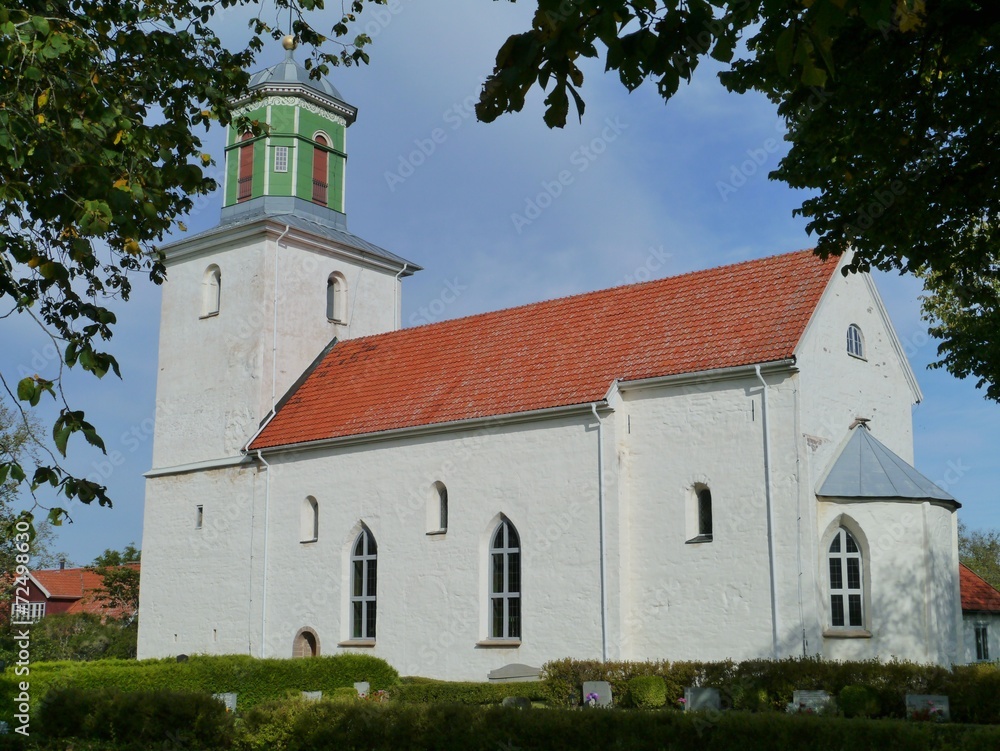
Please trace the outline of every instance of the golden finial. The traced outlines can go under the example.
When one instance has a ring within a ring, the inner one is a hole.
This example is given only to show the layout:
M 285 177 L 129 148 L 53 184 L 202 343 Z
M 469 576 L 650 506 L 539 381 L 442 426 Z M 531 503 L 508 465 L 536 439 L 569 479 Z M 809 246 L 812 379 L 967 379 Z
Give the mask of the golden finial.
M 282 44 L 283 48 L 287 51 L 291 51 L 297 48 L 297 44 L 294 35 L 285 35 L 282 40 Z

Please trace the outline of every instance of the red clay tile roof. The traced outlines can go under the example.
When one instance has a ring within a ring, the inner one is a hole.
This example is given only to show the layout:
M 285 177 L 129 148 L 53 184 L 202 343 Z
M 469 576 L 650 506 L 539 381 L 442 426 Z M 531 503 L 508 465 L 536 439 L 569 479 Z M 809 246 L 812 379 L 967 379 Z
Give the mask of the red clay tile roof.
M 47 591 L 53 600 L 75 600 L 65 612 L 71 613 L 84 612 L 113 615 L 121 615 L 120 609 L 105 609 L 96 592 L 104 586 L 100 576 L 94 572 L 85 568 L 67 568 L 63 569 L 36 570 L 31 572 L 32 577 Z M 141 564 L 131 563 L 126 565 L 137 568 Z
M 791 356 L 837 265 L 836 259 L 821 260 L 808 251 L 802 251 L 638 284 L 589 293 L 337 343 L 277 413 L 250 448 L 256 449 L 601 401 L 615 380 L 631 380 L 777 361 Z
M 960 586 L 962 606 L 963 611 L 989 611 L 1000 612 L 1000 592 L 964 564 L 960 564 Z

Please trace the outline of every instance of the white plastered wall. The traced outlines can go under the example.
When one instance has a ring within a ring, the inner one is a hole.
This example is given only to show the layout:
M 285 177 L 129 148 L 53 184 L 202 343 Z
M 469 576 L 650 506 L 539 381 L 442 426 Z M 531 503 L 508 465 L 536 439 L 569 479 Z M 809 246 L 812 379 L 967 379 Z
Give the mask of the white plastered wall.
M 333 338 L 346 339 L 395 329 L 394 302 L 399 284 L 391 270 L 353 261 L 329 247 L 292 232 L 278 243 L 281 226 L 270 226 L 247 238 L 222 235 L 195 246 L 174 248 L 168 257 L 168 281 L 163 287 L 153 469 L 236 456 L 272 407 L 272 395 L 279 400 Z M 347 323 L 330 322 L 326 315 L 326 282 L 332 272 L 342 273 L 347 285 Z M 202 290 L 206 269 L 213 265 L 221 269 L 221 305 L 217 315 L 202 317 Z M 272 383 L 276 292 L 278 305 L 276 380 Z M 278 254 L 277 287 L 275 283 L 275 250 Z
M 830 659 L 857 660 L 890 657 L 949 665 L 958 659 L 960 611 L 957 595 L 957 562 L 955 558 L 955 514 L 950 506 L 927 502 L 865 501 L 822 501 L 818 503 L 819 549 L 815 565 L 820 574 L 815 584 L 815 594 L 824 628 L 823 656 Z M 846 526 L 862 547 L 865 588 L 865 628 L 870 637 L 837 638 L 835 631 L 828 629 L 829 615 L 826 547 L 838 526 Z
M 385 658 L 402 673 L 442 678 L 484 680 L 489 671 L 513 662 L 539 666 L 564 656 L 601 657 L 597 492 L 597 430 L 592 414 L 582 413 L 571 417 L 481 430 L 411 438 L 269 458 L 271 469 L 260 473 L 246 503 L 220 533 L 218 545 L 203 545 L 204 530 L 193 530 L 191 498 L 217 498 L 225 510 L 234 490 L 225 472 L 199 472 L 153 480 L 146 512 L 155 555 L 183 562 L 184 572 L 213 571 L 214 577 L 155 575 L 144 583 L 143 597 L 155 604 L 156 616 L 146 620 L 139 640 L 142 657 L 197 652 L 261 652 L 260 605 L 262 601 L 264 485 L 266 471 L 271 472 L 264 656 L 290 657 L 294 635 L 304 626 L 316 631 L 323 655 L 354 649 Z M 521 646 L 493 647 L 478 644 L 487 639 L 487 545 L 500 513 L 513 523 L 521 536 L 523 629 Z M 378 543 L 378 625 L 375 647 L 337 647 L 349 638 L 347 553 L 363 523 Z M 446 535 L 425 534 L 426 493 L 434 482 L 443 482 L 449 491 L 449 523 Z M 319 503 L 319 538 L 315 543 L 300 542 L 300 515 L 303 498 L 312 495 Z M 609 549 L 617 549 L 617 482 L 607 479 Z M 212 642 L 207 623 L 227 620 L 238 637 Z M 614 446 L 613 420 L 605 418 L 606 445 Z M 617 587 L 616 565 L 609 566 L 609 585 Z M 242 470 L 244 492 L 255 471 Z M 206 505 L 206 526 L 216 516 L 210 505 Z M 250 514 L 255 517 L 251 558 Z M 155 567 L 175 572 L 163 560 Z

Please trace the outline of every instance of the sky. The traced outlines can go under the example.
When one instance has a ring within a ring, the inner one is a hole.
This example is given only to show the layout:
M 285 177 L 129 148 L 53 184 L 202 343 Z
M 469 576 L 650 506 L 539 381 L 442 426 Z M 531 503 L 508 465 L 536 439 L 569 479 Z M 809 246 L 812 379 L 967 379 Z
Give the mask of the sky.
M 782 125 L 773 106 L 760 96 L 728 94 L 714 76 L 719 68 L 707 65 L 666 105 L 649 82 L 630 94 L 598 61 L 584 65 L 586 111 L 582 123 L 571 117 L 564 130 L 549 130 L 542 121 L 542 95 L 535 91 L 524 111 L 490 124 L 477 123 L 472 109 L 503 40 L 530 27 L 531 3 L 390 0 L 387 6 L 367 8 L 359 24 L 373 39 L 370 65 L 332 69 L 330 78 L 345 100 L 359 108 L 358 121 L 348 130 L 347 211 L 349 230 L 425 268 L 403 283 L 402 325 L 411 326 L 811 247 L 815 242 L 792 212 L 808 194 L 766 179 L 785 151 Z M 73 522 L 58 529 L 55 545 L 72 563 L 86 564 L 105 549 L 141 543 L 144 474 L 151 466 L 160 289 L 139 277 L 129 302 L 114 304 L 120 321 L 110 348 L 120 362 L 123 380 L 69 372 L 65 385 L 70 404 L 84 410 L 106 440 L 107 456 L 72 441 L 66 467 L 107 484 L 114 508 L 69 505 Z M 959 381 L 943 370 L 927 370 L 938 348 L 920 317 L 920 285 L 912 278 L 876 272 L 875 280 L 925 396 L 913 411 L 916 468 L 962 501 L 960 519 L 972 528 L 1000 528 L 1000 405 L 986 401 L 972 380 Z M 0 365 L 3 374 L 55 376 L 59 356 L 29 321 L 6 319 Z M 234 48 L 245 43 L 247 10 L 229 9 L 215 22 L 225 43 Z M 200 199 L 186 223 L 191 234 L 218 223 L 221 194 Z M 268 67 L 284 57 L 279 43 L 267 41 L 257 68 Z M 223 130 L 215 127 L 205 138 L 206 150 L 222 160 Z M 340 15 L 327 10 L 314 17 L 316 27 L 329 29 Z M 39 416 L 49 426 L 54 413 L 44 411 Z

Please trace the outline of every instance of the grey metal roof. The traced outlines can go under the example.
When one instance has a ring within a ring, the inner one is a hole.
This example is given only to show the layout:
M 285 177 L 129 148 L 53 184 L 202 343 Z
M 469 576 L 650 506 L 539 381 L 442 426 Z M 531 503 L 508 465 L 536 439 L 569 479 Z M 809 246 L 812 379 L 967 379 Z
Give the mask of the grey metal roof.
M 339 212 L 307 202 L 299 198 L 266 196 L 223 208 L 220 225 L 170 244 L 161 249 L 168 253 L 175 246 L 230 231 L 235 228 L 269 220 L 288 225 L 294 229 L 327 239 L 333 242 L 406 268 L 405 276 L 423 268 L 346 230 L 346 217 Z
M 249 84 L 250 91 L 269 85 L 282 85 L 297 84 L 328 97 L 344 102 L 342 97 L 335 87 L 324 78 L 316 79 L 310 78 L 309 72 L 294 59 L 292 51 L 287 49 L 285 60 L 277 64 L 252 75 Z
M 817 496 L 840 498 L 873 499 L 935 500 L 952 502 L 960 506 L 954 497 L 931 481 L 873 437 L 865 426 L 859 425 L 853 429 L 852 434 L 834 461 L 825 479 L 817 492 Z

